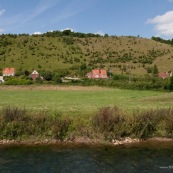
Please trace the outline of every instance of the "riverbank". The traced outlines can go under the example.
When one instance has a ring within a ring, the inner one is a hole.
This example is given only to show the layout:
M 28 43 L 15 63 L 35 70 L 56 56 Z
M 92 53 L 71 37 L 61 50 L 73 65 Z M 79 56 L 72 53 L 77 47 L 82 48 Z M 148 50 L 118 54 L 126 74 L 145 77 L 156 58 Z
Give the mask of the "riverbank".
M 0 146 L 17 145 L 30 145 L 34 146 L 39 145 L 75 145 L 102 145 L 117 146 L 134 144 L 143 143 L 150 143 L 152 142 L 157 143 L 158 141 L 158 145 L 160 143 L 173 143 L 173 138 L 165 138 L 157 137 L 146 139 L 136 139 L 138 138 L 133 139 L 128 137 L 118 140 L 113 138 L 111 142 L 105 142 L 96 140 L 86 139 L 79 138 L 73 141 L 61 141 L 54 139 L 36 140 L 10 140 L 6 139 L 0 140 Z
M 135 110 L 131 113 L 125 112 L 117 107 L 104 107 L 99 110 L 92 115 L 84 117 L 79 116 L 77 117 L 69 116 L 65 116 L 56 111 L 52 113 L 43 111 L 36 112 L 38 111 L 30 112 L 23 108 L 23 109 L 8 106 L 3 108 L 0 115 L 0 140 L 1 138 L 0 144 L 9 144 L 13 143 L 20 144 L 49 144 L 65 142 L 68 143 L 75 143 L 96 144 L 100 143 L 102 144 L 106 143 L 107 144 L 118 145 L 132 143 L 137 143 L 147 139 L 164 140 L 171 140 L 173 137 L 173 108 L 165 109 L 147 110 L 143 111 Z

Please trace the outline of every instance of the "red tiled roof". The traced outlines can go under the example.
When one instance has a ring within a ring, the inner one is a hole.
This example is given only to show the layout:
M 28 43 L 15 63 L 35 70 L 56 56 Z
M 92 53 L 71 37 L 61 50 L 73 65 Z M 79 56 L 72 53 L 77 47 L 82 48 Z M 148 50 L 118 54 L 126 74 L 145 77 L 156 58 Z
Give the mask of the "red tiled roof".
M 165 72 L 160 72 L 158 75 L 159 78 L 163 78 L 164 79 L 169 77 L 169 73 Z
M 99 79 L 99 78 L 102 79 L 107 78 L 107 74 L 106 70 L 100 69 L 102 70 L 96 69 L 95 70 L 91 70 L 93 71 L 86 74 L 86 75 L 88 78 Z
M 13 69 L 15 68 L 4 68 L 3 71 L 3 75 L 14 75 L 15 70 Z

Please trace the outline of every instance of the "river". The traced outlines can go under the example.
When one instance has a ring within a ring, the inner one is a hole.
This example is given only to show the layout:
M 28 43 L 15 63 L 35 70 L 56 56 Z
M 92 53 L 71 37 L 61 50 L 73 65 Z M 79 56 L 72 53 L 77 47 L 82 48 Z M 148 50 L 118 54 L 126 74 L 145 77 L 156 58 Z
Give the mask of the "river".
M 158 173 L 160 172 L 171 173 L 173 172 L 173 142 L 143 142 L 141 143 L 116 146 L 102 145 L 91 145 L 81 144 L 77 145 L 71 144 L 45 145 L 32 146 L 26 145 L 18 145 L 0 146 L 0 173 L 141 173 L 145 172 Z

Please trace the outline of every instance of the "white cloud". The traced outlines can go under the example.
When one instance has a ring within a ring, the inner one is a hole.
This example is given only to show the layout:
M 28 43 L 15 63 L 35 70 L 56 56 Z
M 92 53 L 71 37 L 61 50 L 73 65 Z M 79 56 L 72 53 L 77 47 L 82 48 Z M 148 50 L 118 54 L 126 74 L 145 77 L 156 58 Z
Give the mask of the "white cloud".
M 95 33 L 96 34 L 100 34 L 98 35 L 104 36 L 105 34 L 105 32 L 104 34 L 101 30 Z
M 31 35 L 41 35 L 43 33 L 41 32 L 35 32 Z
M 66 29 L 61 29 L 61 31 L 70 30 L 72 32 L 73 32 L 75 31 L 71 28 L 64 28 Z
M 2 16 L 5 12 L 7 10 L 3 9 L 1 10 L 0 11 L 0 16 Z
M 1 35 L 4 31 L 5 30 L 0 28 L 0 33 Z
M 155 29 L 158 35 L 169 36 L 167 37 L 172 36 L 173 36 L 173 11 L 169 11 L 165 13 L 166 14 L 155 16 L 157 17 L 152 18 L 147 20 L 147 24 L 153 24 L 155 25 Z
M 173 2 L 173 0 L 168 0 L 169 2 Z

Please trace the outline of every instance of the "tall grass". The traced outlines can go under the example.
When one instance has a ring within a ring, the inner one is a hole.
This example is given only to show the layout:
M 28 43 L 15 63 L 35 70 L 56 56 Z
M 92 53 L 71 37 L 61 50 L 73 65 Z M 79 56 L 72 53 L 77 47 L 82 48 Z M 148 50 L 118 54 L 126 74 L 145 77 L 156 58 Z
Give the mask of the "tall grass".
M 173 109 L 171 108 L 159 109 L 151 109 L 142 111 L 138 110 L 134 110 L 133 113 L 127 115 L 127 113 L 123 112 L 124 111 L 118 109 L 117 107 L 113 108 L 107 107 L 105 107 L 100 109 L 98 113 L 93 117 L 93 124 L 94 128 L 103 133 L 106 135 L 110 135 L 113 137 L 118 138 L 127 136 L 140 138 L 144 139 L 152 137 L 173 137 Z
M 82 116 L 71 118 L 65 116 L 61 116 L 61 113 L 58 112 L 52 113 L 45 111 L 36 111 L 38 112 L 30 111 L 30 112 L 24 108 L 20 108 L 16 107 L 7 106 L 2 108 L 0 112 L 0 139 L 35 139 L 39 140 L 46 139 L 56 139 L 60 141 L 69 140 L 73 140 L 80 137 L 85 138 L 91 138 L 89 139 L 97 138 L 99 142 L 99 140 L 109 141 L 112 139 L 126 137 L 136 137 L 141 139 L 145 139 L 153 137 L 166 137 L 173 138 L 173 108 L 157 109 L 151 109 L 142 111 L 140 110 L 135 110 L 131 113 L 125 112 L 117 107 L 103 107 L 98 110 L 94 115 L 87 118 Z
M 30 112 L 30 113 L 24 108 L 22 109 L 17 107 L 13 107 L 7 106 L 8 107 L 3 107 L 0 118 L 0 139 L 15 139 L 28 138 L 33 137 L 37 139 L 48 138 L 52 138 L 60 140 L 64 140 L 69 127 L 70 126 L 72 121 L 68 118 L 63 119 L 59 116 L 54 116 L 49 114 L 51 113 L 44 111 L 34 112 Z

